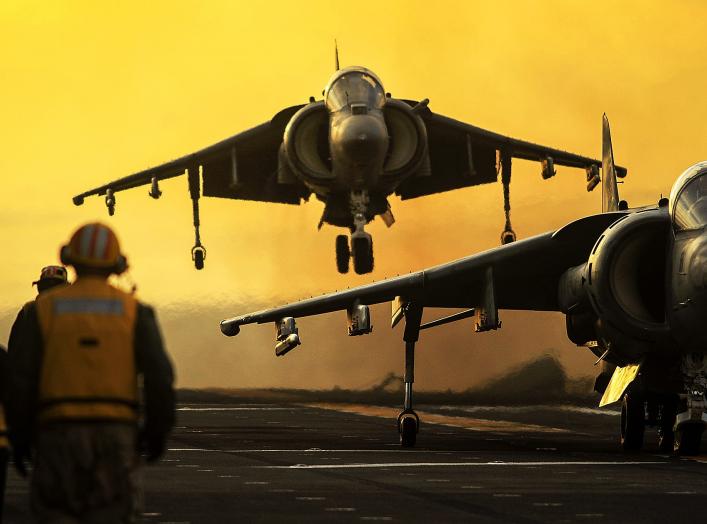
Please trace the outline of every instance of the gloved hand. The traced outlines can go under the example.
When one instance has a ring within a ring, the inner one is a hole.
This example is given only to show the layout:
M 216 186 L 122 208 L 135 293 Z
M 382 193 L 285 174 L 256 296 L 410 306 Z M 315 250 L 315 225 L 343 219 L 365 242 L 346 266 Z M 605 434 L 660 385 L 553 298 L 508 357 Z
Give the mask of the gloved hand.
M 30 461 L 31 455 L 29 447 L 22 445 L 14 445 L 12 449 L 13 461 L 14 467 L 17 472 L 21 477 L 26 478 L 28 474 L 27 472 L 26 463 Z

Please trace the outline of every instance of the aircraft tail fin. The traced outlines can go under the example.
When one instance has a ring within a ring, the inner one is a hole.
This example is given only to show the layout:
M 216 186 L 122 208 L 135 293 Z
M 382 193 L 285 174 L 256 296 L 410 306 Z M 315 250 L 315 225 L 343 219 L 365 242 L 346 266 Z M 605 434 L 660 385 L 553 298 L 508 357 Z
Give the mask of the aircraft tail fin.
M 619 200 L 617 178 L 617 171 L 615 166 L 609 121 L 605 113 L 603 117 L 602 158 L 602 212 L 610 212 L 619 210 Z
M 338 71 L 339 71 L 340 67 L 339 59 L 338 46 L 336 39 L 335 40 L 335 70 Z

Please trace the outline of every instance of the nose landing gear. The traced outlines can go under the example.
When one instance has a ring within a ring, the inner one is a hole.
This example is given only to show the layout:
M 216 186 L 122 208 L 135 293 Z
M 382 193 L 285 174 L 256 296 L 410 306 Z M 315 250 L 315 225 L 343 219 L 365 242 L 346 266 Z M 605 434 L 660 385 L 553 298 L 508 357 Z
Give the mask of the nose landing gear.
M 353 258 L 354 271 L 358 274 L 366 274 L 371 272 L 374 267 L 373 245 L 372 236 L 364 230 L 367 221 L 366 216 L 369 200 L 367 191 L 353 191 L 350 196 L 350 206 L 353 217 L 353 224 L 350 245 L 348 239 L 344 234 L 336 237 L 336 259 L 338 272 L 344 274 L 349 272 L 349 259 Z
M 350 259 L 353 258 L 354 271 L 358 274 L 366 274 L 372 272 L 374 265 L 373 244 L 371 235 L 364 231 L 356 232 L 351 235 L 351 247 L 349 247 L 349 238 L 345 235 L 338 235 L 336 238 L 336 262 L 339 273 L 344 274 L 348 273 L 349 267 Z
M 373 243 L 371 235 L 362 230 L 353 233 L 351 237 L 352 251 L 352 255 L 354 263 L 354 269 L 357 274 L 365 274 L 370 273 L 373 269 L 374 264 L 373 249 Z
M 351 255 L 348 238 L 346 235 L 338 235 L 336 238 L 336 260 L 338 272 L 342 274 L 348 273 L 349 269 L 349 262 Z

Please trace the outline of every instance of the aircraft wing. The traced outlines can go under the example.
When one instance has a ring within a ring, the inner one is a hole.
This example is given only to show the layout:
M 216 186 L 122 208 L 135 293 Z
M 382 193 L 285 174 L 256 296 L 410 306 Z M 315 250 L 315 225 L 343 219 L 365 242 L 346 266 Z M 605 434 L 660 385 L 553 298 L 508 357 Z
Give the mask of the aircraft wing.
M 203 195 L 205 196 L 295 204 L 299 204 L 302 198 L 308 197 L 309 191 L 301 184 L 277 184 L 277 178 L 279 149 L 283 139 L 284 130 L 290 117 L 303 106 L 294 106 L 285 109 L 276 115 L 272 120 L 193 153 L 168 162 L 107 183 L 77 195 L 72 199 L 76 205 L 81 205 L 85 197 L 96 195 L 105 195 L 109 189 L 114 193 L 140 186 L 183 175 L 185 171 L 193 169 L 198 173 L 199 165 L 202 169 Z
M 427 130 L 431 172 L 430 176 L 411 177 L 401 184 L 397 192 L 402 199 L 407 199 L 495 181 L 498 173 L 497 162 L 497 151 L 519 159 L 543 162 L 550 158 L 555 166 L 564 166 L 589 170 L 595 167 L 597 173 L 602 164 L 601 159 L 595 159 L 513 138 L 490 131 L 431 112 L 427 107 L 418 112 L 425 123 Z M 616 167 L 618 177 L 626 176 L 626 168 Z M 552 176 L 554 169 L 552 174 L 545 172 L 544 177 Z M 415 102 L 406 101 L 414 106 Z
M 421 271 L 338 292 L 328 294 L 275 308 L 239 316 L 220 322 L 223 334 L 235 335 L 244 324 L 274 322 L 286 317 L 302 317 L 349 309 L 355 304 L 368 305 L 391 301 L 398 297 L 424 307 L 471 308 L 482 304 L 488 269 L 492 270 L 495 299 L 498 309 L 538 310 L 553 311 L 558 309 L 557 289 L 559 278 L 569 268 L 585 262 L 598 237 L 625 212 L 615 212 L 590 216 L 576 221 L 558 230 L 508 244 L 452 262 Z

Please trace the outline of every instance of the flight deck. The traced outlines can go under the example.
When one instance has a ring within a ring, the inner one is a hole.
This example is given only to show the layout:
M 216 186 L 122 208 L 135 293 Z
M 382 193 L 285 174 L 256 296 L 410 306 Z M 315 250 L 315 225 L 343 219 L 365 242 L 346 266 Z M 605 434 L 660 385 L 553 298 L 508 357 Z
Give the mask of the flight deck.
M 642 522 L 687 521 L 702 513 L 707 490 L 705 457 L 682 459 L 657 453 L 654 435 L 648 431 L 645 453 L 623 454 L 616 442 L 617 411 L 568 404 L 520 406 L 418 405 L 423 426 L 414 449 L 400 449 L 395 423 L 396 406 L 277 399 L 265 395 L 261 398 L 179 405 L 178 426 L 169 443 L 170 450 L 159 464 L 141 469 L 142 496 L 141 521 L 159 523 L 272 522 Z M 7 494 L 6 523 L 29 523 L 27 484 L 11 472 Z

